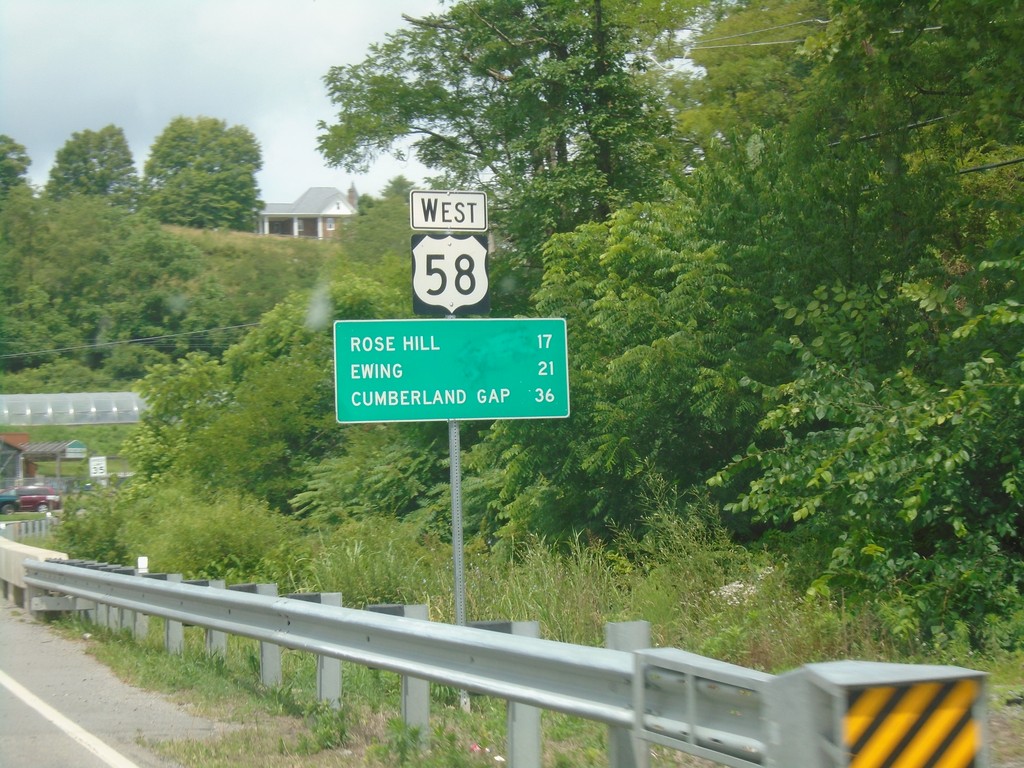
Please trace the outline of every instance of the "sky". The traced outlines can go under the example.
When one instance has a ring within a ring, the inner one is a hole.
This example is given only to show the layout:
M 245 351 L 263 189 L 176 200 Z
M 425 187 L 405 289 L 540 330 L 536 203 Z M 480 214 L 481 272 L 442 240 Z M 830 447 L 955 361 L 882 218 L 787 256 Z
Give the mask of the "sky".
M 328 167 L 317 150 L 318 121 L 334 122 L 336 117 L 322 80 L 332 66 L 363 62 L 371 44 L 406 26 L 402 13 L 415 17 L 445 11 L 441 0 L 0 0 L 0 132 L 23 146 L 32 162 L 28 175 L 32 185 L 45 185 L 56 152 L 77 132 L 100 129 L 112 124 L 123 129 L 140 172 L 153 142 L 175 117 L 214 117 L 250 129 L 262 148 L 263 168 L 257 178 L 264 202 L 292 202 L 311 186 L 333 186 L 346 191 L 353 183 L 360 194 L 377 194 L 398 174 L 420 183 L 426 171 L 418 163 L 382 158 L 363 176 Z

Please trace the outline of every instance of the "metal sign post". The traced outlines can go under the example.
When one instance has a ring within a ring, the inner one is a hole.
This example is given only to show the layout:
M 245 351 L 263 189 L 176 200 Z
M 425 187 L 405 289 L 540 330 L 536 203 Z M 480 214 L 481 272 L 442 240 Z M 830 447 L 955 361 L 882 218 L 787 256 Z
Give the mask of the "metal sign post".
M 413 264 L 413 303 L 415 312 L 422 315 L 443 314 L 449 319 L 455 319 L 457 314 L 488 313 L 490 297 L 486 261 L 488 253 L 486 238 L 478 236 L 452 237 L 451 231 L 487 232 L 487 195 L 474 191 L 414 191 L 410 192 L 410 225 L 413 230 L 444 230 L 449 234 L 442 238 L 425 235 L 414 236 L 412 242 Z M 461 446 L 459 420 L 451 417 L 448 421 L 449 437 L 453 561 L 456 625 L 466 626 L 461 477 Z M 460 691 L 460 705 L 466 711 L 470 710 L 467 691 Z
M 449 436 L 455 619 L 457 626 L 467 625 L 464 559 L 460 419 L 565 418 L 569 416 L 568 363 L 565 319 L 542 318 L 492 319 L 458 317 L 488 313 L 491 305 L 488 275 L 487 200 L 483 191 L 411 191 L 410 196 L 410 227 L 434 234 L 415 234 L 411 239 L 413 311 L 436 319 L 337 321 L 334 326 L 336 415 L 340 423 L 447 421 Z M 468 692 L 460 693 L 462 708 L 469 710 Z

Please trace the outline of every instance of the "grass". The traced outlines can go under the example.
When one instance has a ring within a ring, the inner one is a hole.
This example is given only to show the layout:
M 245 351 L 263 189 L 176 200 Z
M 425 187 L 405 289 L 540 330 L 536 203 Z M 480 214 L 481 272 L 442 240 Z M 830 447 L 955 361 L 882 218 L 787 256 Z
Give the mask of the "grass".
M 523 542 L 514 558 L 496 556 L 471 542 L 466 551 L 469 619 L 539 620 L 544 637 L 586 645 L 601 645 L 606 621 L 649 620 L 655 645 L 676 647 L 776 674 L 812 661 L 851 658 L 959 665 L 988 672 L 992 768 L 1024 768 L 1024 660 L 1024 650 L 976 652 L 956 637 L 941 647 L 909 647 L 893 640 L 870 611 L 807 597 L 793 586 L 788 566 L 735 547 L 711 529 L 693 521 L 661 521 L 655 543 L 623 541 L 617 548 L 579 541 L 561 554 L 538 542 Z M 227 766 L 450 766 L 494 764 L 496 755 L 504 756 L 505 703 L 476 697 L 470 713 L 461 712 L 456 691 L 432 685 L 432 733 L 415 735 L 399 723 L 398 677 L 347 663 L 344 667 L 344 709 L 337 713 L 315 702 L 315 662 L 309 654 L 283 652 L 284 685 L 266 690 L 259 683 L 256 643 L 232 637 L 226 659 L 206 658 L 199 629 L 187 629 L 185 655 L 172 659 L 162 652 L 160 622 L 154 619 L 148 639 L 138 645 L 124 637 L 93 631 L 92 651 L 132 684 L 167 692 L 205 715 L 229 722 L 232 727 L 214 740 L 154 745 L 158 752 L 191 768 Z M 410 536 L 399 524 L 376 520 L 321 536 L 287 563 L 288 586 L 341 592 L 350 607 L 373 602 L 427 603 L 433 621 L 453 621 L 450 549 L 430 538 Z M 555 713 L 543 713 L 545 767 L 576 768 L 606 761 L 606 728 Z M 652 765 L 705 766 L 709 764 L 669 750 L 659 752 Z
M 178 658 L 162 651 L 162 621 L 152 618 L 149 636 L 142 641 L 73 622 L 61 624 L 68 635 L 89 634 L 90 652 L 130 684 L 169 695 L 196 713 L 227 724 L 215 738 L 150 744 L 155 752 L 190 768 L 282 768 L 301 765 L 316 768 L 391 765 L 446 768 L 497 764 L 496 757 L 504 757 L 505 703 L 484 697 L 473 697 L 469 714 L 459 709 L 457 691 L 441 686 L 432 686 L 431 733 L 424 739 L 401 724 L 398 709 L 399 678 L 394 674 L 347 664 L 344 668 L 344 708 L 337 712 L 315 701 L 315 663 L 311 655 L 285 650 L 282 657 L 285 685 L 266 689 L 258 683 L 258 650 L 254 641 L 231 637 L 226 658 L 205 655 L 201 630 L 186 629 L 186 651 Z M 1019 768 L 1024 765 L 1024 707 L 1015 701 L 1024 694 L 1024 656 L 1007 656 L 983 665 L 990 674 L 989 726 L 993 768 Z M 544 765 L 550 768 L 581 768 L 605 763 L 607 731 L 602 725 L 546 711 L 543 715 Z M 656 749 L 651 765 L 693 767 L 714 765 L 671 750 Z
M 5 515 L 0 515 L 0 522 L 14 522 L 32 520 L 36 520 L 45 518 L 45 513 L 31 512 L 18 512 Z
M 200 715 L 226 723 L 229 727 L 214 739 L 170 742 L 149 745 L 154 751 L 185 766 L 212 768 L 246 766 L 261 768 L 394 765 L 454 767 L 493 764 L 495 757 L 504 755 L 505 702 L 474 696 L 469 714 L 459 707 L 457 692 L 443 686 L 432 686 L 432 731 L 423 747 L 421 736 L 402 726 L 398 706 L 399 676 L 346 663 L 344 670 L 345 705 L 339 712 L 315 701 L 315 663 L 310 655 L 285 650 L 282 657 L 285 685 L 268 689 L 258 684 L 258 651 L 255 642 L 231 637 L 226 658 L 205 656 L 201 631 L 195 628 L 186 629 L 186 651 L 179 657 L 168 656 L 161 647 L 162 621 L 153 618 L 147 639 L 137 643 L 124 633 L 115 633 L 74 622 L 62 623 L 63 632 L 71 636 L 89 635 L 89 651 L 131 685 L 165 693 Z M 546 764 L 568 767 L 593 765 L 595 756 L 603 753 L 604 729 L 599 725 L 556 714 L 544 713 Z

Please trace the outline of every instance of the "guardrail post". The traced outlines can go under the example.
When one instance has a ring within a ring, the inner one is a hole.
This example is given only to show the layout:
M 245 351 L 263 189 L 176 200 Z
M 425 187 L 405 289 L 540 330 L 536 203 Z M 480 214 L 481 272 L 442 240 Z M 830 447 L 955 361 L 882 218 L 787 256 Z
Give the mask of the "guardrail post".
M 648 768 L 650 761 L 650 749 L 646 744 L 635 738 L 631 730 L 610 726 L 608 730 L 608 744 L 609 768 Z M 605 646 L 610 649 L 624 651 L 637 651 L 651 646 L 651 634 L 650 623 L 645 621 L 607 623 L 605 627 Z
M 269 642 L 260 641 L 260 649 L 259 654 L 261 683 L 266 686 L 273 686 L 280 685 L 283 679 L 281 659 L 281 647 Z M 278 590 L 277 585 L 273 583 L 262 583 L 258 584 L 242 584 L 228 586 L 229 590 L 244 592 L 267 596 L 278 596 Z
M 430 732 L 429 722 L 430 702 L 429 681 L 405 675 L 401 675 L 401 713 L 404 724 L 411 729 L 416 729 L 419 733 L 421 745 L 429 744 Z M 366 605 L 363 610 L 421 620 L 429 620 L 428 606 L 424 604 L 409 605 L 393 604 Z
M 106 628 L 110 628 L 110 606 L 104 603 L 97 601 L 95 605 L 94 622 L 98 627 Z M 110 566 L 106 563 L 92 562 L 93 563 L 85 562 L 84 567 L 95 570 L 104 570 Z
M 164 619 L 164 641 L 165 649 L 168 654 L 180 655 L 184 648 L 184 629 L 182 623 L 168 619 Z M 138 574 L 143 578 L 165 581 L 171 583 L 183 583 L 183 574 L 152 573 L 146 572 Z M 148 617 L 141 617 L 147 620 L 146 629 L 148 633 Z
M 23 592 L 22 598 L 24 602 L 22 607 L 31 612 L 31 609 L 33 598 L 41 596 L 46 593 L 42 590 L 37 589 L 31 586 L 26 586 Z M 37 619 L 40 617 L 33 613 L 33 618 Z
M 341 660 L 333 657 L 317 655 L 317 689 L 318 699 L 325 702 L 333 709 L 340 710 L 342 703 L 343 681 Z M 342 593 L 320 593 L 320 604 L 336 607 L 342 607 Z
M 541 709 L 516 702 L 509 702 L 507 706 L 507 746 L 509 765 L 539 768 L 542 764 L 542 740 Z M 511 634 L 534 638 L 540 638 L 540 623 L 536 621 L 512 621 Z
M 219 631 L 206 628 L 204 631 L 204 645 L 207 656 L 220 655 L 226 658 L 227 650 L 227 635 Z M 198 586 L 202 586 L 214 589 L 226 589 L 225 580 L 197 579 L 195 580 L 187 580 L 182 583 Z
M 341 660 L 334 657 L 317 655 L 317 675 L 316 680 L 318 700 L 325 702 L 332 708 L 338 711 L 341 707 L 341 702 L 343 685 Z M 289 598 L 302 600 L 328 606 L 337 607 L 342 607 L 342 593 L 298 593 L 285 595 Z
M 541 710 L 533 706 L 509 701 L 507 705 L 507 742 L 506 746 L 509 764 L 516 767 L 541 768 L 542 759 Z M 469 626 L 476 628 L 535 638 L 540 637 L 540 624 L 536 621 L 516 621 L 495 620 L 470 622 Z
M 205 643 L 206 653 L 211 656 L 218 655 L 223 658 L 227 658 L 228 642 L 228 635 L 223 632 L 206 628 L 205 635 Z M 226 582 L 223 580 L 210 580 L 208 586 L 213 589 L 226 589 Z
M 406 676 L 402 676 L 401 683 L 401 712 L 404 723 L 409 727 L 419 729 L 423 741 L 428 741 L 430 733 L 429 723 L 430 711 L 430 685 L 428 680 Z M 403 606 L 404 610 L 403 615 L 407 618 L 422 620 L 429 620 L 428 604 L 417 604 Z
M 137 612 L 132 610 L 121 608 L 115 608 L 112 616 L 113 622 L 113 628 L 117 631 L 129 630 L 134 634 L 137 617 Z M 136 569 L 128 567 L 116 566 L 109 568 L 110 572 L 126 575 L 137 575 Z
M 95 606 L 95 622 L 97 626 L 116 631 L 122 630 L 122 610 L 98 601 Z M 134 569 L 128 569 L 118 564 L 112 564 L 88 561 L 77 561 L 76 564 L 89 569 L 122 574 L 134 574 Z

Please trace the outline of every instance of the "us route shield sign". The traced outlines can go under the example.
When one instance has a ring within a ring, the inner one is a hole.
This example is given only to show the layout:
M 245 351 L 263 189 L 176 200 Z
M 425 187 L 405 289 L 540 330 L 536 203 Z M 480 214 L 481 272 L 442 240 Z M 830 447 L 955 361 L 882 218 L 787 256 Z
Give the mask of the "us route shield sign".
M 453 315 L 486 314 L 490 310 L 487 237 L 479 235 L 413 235 L 412 240 L 412 265 L 413 309 L 416 314 L 438 316 Z

